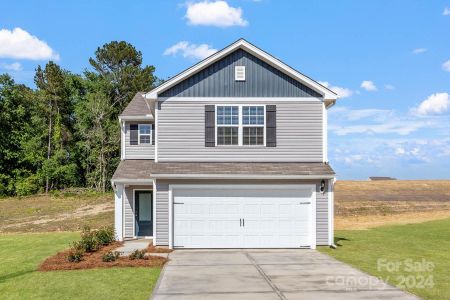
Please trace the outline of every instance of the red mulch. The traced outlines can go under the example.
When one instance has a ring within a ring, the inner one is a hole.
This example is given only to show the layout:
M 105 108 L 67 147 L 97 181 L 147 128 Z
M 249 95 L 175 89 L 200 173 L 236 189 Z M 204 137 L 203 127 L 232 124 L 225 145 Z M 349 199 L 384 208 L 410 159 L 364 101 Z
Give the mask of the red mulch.
M 122 245 L 119 241 L 112 244 L 107 246 L 106 246 L 95 252 L 85 254 L 82 261 L 78 262 L 70 262 L 67 260 L 67 256 L 70 251 L 70 249 L 65 250 L 54 255 L 48 258 L 39 266 L 38 270 L 41 271 L 70 270 L 100 268 L 123 267 L 162 267 L 168 260 L 165 258 L 157 256 L 148 256 L 144 259 L 131 260 L 127 257 L 119 257 L 115 262 L 103 262 L 102 257 L 106 252 L 114 250 Z

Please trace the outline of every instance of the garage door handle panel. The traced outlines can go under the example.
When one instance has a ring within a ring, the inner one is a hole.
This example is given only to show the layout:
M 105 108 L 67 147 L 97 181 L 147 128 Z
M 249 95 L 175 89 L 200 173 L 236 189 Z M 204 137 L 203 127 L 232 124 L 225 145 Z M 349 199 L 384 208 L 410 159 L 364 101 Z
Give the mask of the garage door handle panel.
M 243 227 L 245 227 L 245 219 L 242 219 L 243 223 L 242 221 L 243 224 Z
M 240 219 L 240 227 L 242 227 L 242 219 Z
M 311 204 L 311 202 L 300 202 L 301 205 L 306 204 Z

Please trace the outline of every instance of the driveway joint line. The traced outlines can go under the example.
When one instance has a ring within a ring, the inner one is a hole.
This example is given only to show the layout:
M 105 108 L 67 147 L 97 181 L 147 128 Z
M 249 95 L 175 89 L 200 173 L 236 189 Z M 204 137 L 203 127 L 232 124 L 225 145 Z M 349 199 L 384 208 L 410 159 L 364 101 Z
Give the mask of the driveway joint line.
M 252 256 L 247 252 L 245 252 L 246 257 L 250 260 L 250 261 L 269 285 L 278 296 L 281 300 L 287 300 L 287 299 L 283 294 L 270 279 L 265 273 L 262 268 L 258 265 Z

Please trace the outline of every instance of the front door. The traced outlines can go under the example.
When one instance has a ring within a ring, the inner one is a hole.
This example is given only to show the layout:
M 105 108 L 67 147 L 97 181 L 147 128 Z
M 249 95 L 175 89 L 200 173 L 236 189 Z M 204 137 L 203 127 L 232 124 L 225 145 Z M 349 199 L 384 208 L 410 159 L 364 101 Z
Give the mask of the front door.
M 136 236 L 153 236 L 153 230 L 152 213 L 153 209 L 152 192 L 150 191 L 135 191 L 135 224 Z

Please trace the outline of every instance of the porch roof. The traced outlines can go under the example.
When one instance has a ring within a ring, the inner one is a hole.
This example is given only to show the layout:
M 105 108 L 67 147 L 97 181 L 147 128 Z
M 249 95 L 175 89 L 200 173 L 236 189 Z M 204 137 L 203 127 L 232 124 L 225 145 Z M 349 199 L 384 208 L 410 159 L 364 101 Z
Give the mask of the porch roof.
M 116 170 L 111 180 L 117 183 L 122 182 L 145 181 L 155 179 L 180 179 L 184 178 L 201 179 L 305 179 L 310 179 L 333 178 L 335 174 L 332 168 L 326 163 L 257 163 L 235 162 L 228 163 L 220 162 L 168 162 L 156 163 L 152 160 L 122 160 Z

